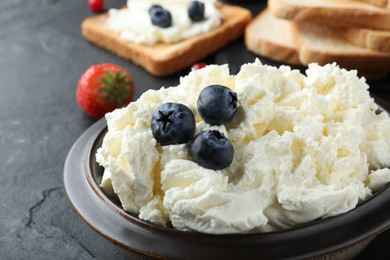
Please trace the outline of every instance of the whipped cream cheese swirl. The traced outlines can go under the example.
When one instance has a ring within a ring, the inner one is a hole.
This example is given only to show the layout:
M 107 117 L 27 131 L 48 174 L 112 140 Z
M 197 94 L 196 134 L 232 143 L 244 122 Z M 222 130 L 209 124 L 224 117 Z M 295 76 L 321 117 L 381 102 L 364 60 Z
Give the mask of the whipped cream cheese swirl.
M 193 22 L 188 15 L 187 8 L 191 0 L 127 0 L 127 8 L 121 9 L 113 9 L 109 10 L 109 17 L 107 23 L 108 28 L 118 32 L 123 40 L 138 43 L 150 45 L 154 45 L 158 43 L 174 43 L 209 31 L 219 26 L 222 21 L 222 16 L 218 9 L 216 0 L 199 0 L 205 4 L 205 17 L 202 21 Z M 171 13 L 172 19 L 172 26 L 165 28 L 152 25 L 149 13 L 149 8 L 155 4 L 161 5 Z
M 358 78 L 355 71 L 346 71 L 333 64 L 322 66 L 311 64 L 304 75 L 288 66 L 274 67 L 263 65 L 258 60 L 251 64 L 244 64 L 237 76 L 230 75 L 227 66 L 212 65 L 181 78 L 179 86 L 146 91 L 137 101 L 106 115 L 108 130 L 101 147 L 97 152 L 97 162 L 105 168 L 102 184 L 103 189 L 117 194 L 125 210 L 138 215 L 141 219 L 162 225 L 172 224 L 175 228 L 216 234 L 260 232 L 285 229 L 303 223 L 343 213 L 351 210 L 390 180 L 390 120 L 387 113 L 376 114 L 377 106 L 369 95 L 368 88 L 364 78 Z M 150 119 L 155 109 L 164 102 L 178 102 L 186 105 L 194 112 L 196 123 L 196 133 L 206 130 L 216 129 L 224 134 L 233 144 L 235 151 L 233 162 L 225 169 L 216 171 L 203 168 L 193 161 L 188 151 L 188 144 L 161 146 L 157 145 L 150 128 Z M 232 122 L 225 126 L 212 126 L 201 120 L 196 108 L 197 98 L 201 90 L 211 84 L 220 84 L 228 87 L 237 93 L 239 104 L 238 110 Z

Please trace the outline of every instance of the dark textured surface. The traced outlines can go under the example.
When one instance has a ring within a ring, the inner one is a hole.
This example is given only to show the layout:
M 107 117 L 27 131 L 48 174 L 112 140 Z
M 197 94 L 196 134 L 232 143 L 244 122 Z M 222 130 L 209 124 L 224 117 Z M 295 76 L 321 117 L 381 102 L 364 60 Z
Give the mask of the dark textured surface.
M 77 81 L 82 73 L 92 64 L 106 62 L 115 63 L 121 65 L 133 74 L 136 87 L 135 99 L 149 88 L 158 88 L 177 84 L 179 75 L 163 78 L 152 77 L 142 69 L 84 41 L 80 33 L 80 22 L 91 14 L 84 0 L 0 0 L 0 7 L 0 179 L 1 185 L 0 210 L 0 259 L 89 259 L 93 258 L 112 259 L 140 258 L 110 243 L 90 229 L 72 209 L 64 191 L 62 177 L 62 169 L 66 155 L 74 142 L 94 121 L 85 116 L 80 110 L 75 99 Z M 209 57 L 207 61 L 215 63 L 232 63 L 232 72 L 242 63 L 254 61 L 255 56 L 244 49 L 242 39 L 234 42 L 219 52 Z M 390 259 L 390 231 L 379 236 L 357 259 Z M 390 78 L 379 82 L 370 82 L 373 93 L 385 100 L 390 100 Z M 114 0 L 106 1 L 107 7 L 118 7 L 124 5 L 125 1 Z M 256 13 L 263 4 L 246 4 Z M 265 63 L 276 64 L 264 59 Z

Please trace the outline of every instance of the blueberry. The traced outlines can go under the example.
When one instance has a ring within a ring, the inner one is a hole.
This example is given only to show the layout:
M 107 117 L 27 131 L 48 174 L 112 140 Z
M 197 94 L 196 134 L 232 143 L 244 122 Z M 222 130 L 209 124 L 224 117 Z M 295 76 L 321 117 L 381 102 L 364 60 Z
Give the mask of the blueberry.
M 162 6 L 155 4 L 156 5 L 152 5 L 149 10 L 149 14 L 151 18 L 151 23 L 156 26 L 164 28 L 167 28 L 171 26 L 172 24 L 172 17 L 170 12 L 162 7 Z
M 195 137 L 191 145 L 191 153 L 195 161 L 201 166 L 205 168 L 216 170 L 221 170 L 225 168 L 230 165 L 233 159 L 234 154 L 234 150 L 232 145 L 230 141 L 224 136 L 224 134 L 216 130 L 208 130 L 199 133 Z
M 195 120 L 194 115 L 190 109 L 186 106 L 182 104 L 176 103 L 164 103 L 157 108 L 152 116 L 151 125 L 153 135 L 158 142 L 162 145 L 179 144 L 185 143 L 191 140 L 195 133 Z
M 193 1 L 189 3 L 188 8 L 188 15 L 191 19 L 193 21 L 199 21 L 203 19 L 204 17 L 205 8 L 204 3 L 203 3 L 199 1 Z
M 162 6 L 157 4 L 153 4 L 149 9 L 149 14 L 152 15 L 152 13 L 158 10 L 164 9 L 163 8 Z
M 220 85 L 210 85 L 202 90 L 199 95 L 197 103 L 197 107 L 200 115 L 206 123 L 213 125 L 222 125 L 227 123 L 231 121 L 235 114 L 237 110 L 237 96 L 235 92 L 228 88 L 224 86 Z

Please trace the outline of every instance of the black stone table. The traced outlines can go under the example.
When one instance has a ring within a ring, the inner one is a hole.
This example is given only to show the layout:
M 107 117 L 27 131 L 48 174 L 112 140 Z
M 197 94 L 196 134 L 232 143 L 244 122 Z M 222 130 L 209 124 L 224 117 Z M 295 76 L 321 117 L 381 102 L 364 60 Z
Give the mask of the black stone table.
M 92 64 L 107 62 L 119 64 L 128 70 L 133 74 L 136 86 L 135 99 L 150 87 L 154 89 L 178 84 L 178 76 L 186 74 L 188 69 L 170 77 L 160 78 L 153 77 L 142 69 L 103 50 L 88 43 L 81 37 L 80 24 L 85 17 L 92 15 L 88 8 L 85 0 L 0 0 L 0 166 L 0 259 L 90 259 L 94 258 L 109 259 L 141 259 L 141 257 L 125 251 L 106 240 L 89 228 L 71 207 L 63 187 L 63 167 L 66 155 L 74 142 L 94 121 L 82 113 L 77 104 L 75 97 L 77 82 L 82 73 Z M 230 44 L 220 51 L 206 59 L 205 61 L 220 64 L 230 62 L 234 71 L 241 63 L 254 61 L 255 56 L 247 51 L 241 39 Z M 379 236 L 357 259 L 390 259 L 390 231 Z M 371 84 L 373 93 L 385 100 L 390 101 L 390 78 Z M 256 1 L 259 3 L 245 4 L 255 15 L 266 2 Z M 124 0 L 106 0 L 106 7 L 119 7 L 125 4 Z M 262 59 L 264 63 L 273 64 L 270 60 Z

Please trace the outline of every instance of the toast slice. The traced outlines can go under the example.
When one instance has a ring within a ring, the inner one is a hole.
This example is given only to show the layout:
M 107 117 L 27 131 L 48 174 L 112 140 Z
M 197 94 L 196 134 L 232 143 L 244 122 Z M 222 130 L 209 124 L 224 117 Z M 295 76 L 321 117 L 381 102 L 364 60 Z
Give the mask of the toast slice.
M 317 23 L 329 26 L 335 26 L 358 27 L 382 30 L 390 30 L 390 13 L 388 9 L 379 7 L 363 2 L 348 0 L 269 0 L 268 3 L 270 9 L 273 14 L 278 17 L 284 19 L 300 21 L 306 21 L 312 23 Z
M 321 64 L 336 62 L 342 67 L 349 69 L 356 69 L 368 72 L 382 71 L 389 72 L 390 68 L 390 53 L 381 52 L 369 50 L 361 47 L 356 46 L 338 37 L 338 33 L 333 31 L 332 29 L 314 24 L 300 22 L 296 22 L 293 27 L 296 34 L 300 62 L 306 65 L 313 62 Z
M 277 18 L 266 8 L 247 26 L 245 33 L 245 44 L 247 49 L 261 56 L 269 58 L 269 59 L 293 65 L 300 65 L 299 57 L 296 46 L 295 36 L 292 30 L 290 21 Z
M 252 15 L 250 11 L 240 7 L 223 4 L 219 4 L 219 9 L 223 17 L 222 25 L 210 31 L 188 39 L 172 44 L 161 43 L 151 46 L 125 41 L 120 38 L 119 33 L 111 30 L 106 27 L 106 22 L 108 18 L 108 14 L 103 14 L 87 18 L 82 22 L 82 34 L 86 39 L 99 46 L 116 54 L 121 57 L 132 61 L 136 64 L 144 67 L 147 71 L 156 76 L 164 76 L 172 74 L 191 65 L 197 61 L 214 52 L 221 48 L 233 40 L 243 35 L 246 25 L 252 20 Z
M 355 27 L 356 28 L 352 27 L 348 28 L 338 29 L 339 36 L 345 39 L 354 45 L 376 51 L 386 52 L 390 52 L 390 31 L 375 30 Z

